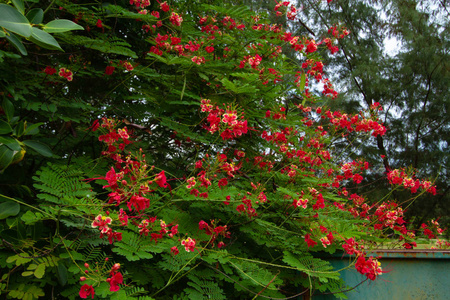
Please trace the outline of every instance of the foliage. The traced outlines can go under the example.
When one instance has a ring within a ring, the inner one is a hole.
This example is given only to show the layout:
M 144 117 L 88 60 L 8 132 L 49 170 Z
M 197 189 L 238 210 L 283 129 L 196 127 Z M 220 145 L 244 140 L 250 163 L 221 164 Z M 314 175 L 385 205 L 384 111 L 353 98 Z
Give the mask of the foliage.
M 5 23 L 0 23 L 6 35 L 18 34 L 32 42 L 23 42 L 27 55 L 9 39 L 2 41 L 0 63 L 2 107 L 0 126 L 0 162 L 2 183 L 0 187 L 1 291 L 7 298 L 32 299 L 53 295 L 66 298 L 169 299 L 291 298 L 306 293 L 333 293 L 342 298 L 347 288 L 338 273 L 321 254 L 344 250 L 355 258 L 349 264 L 372 281 L 383 273 L 376 259 L 368 255 L 370 249 L 390 237 L 398 241 L 397 246 L 409 247 L 414 244 L 414 233 L 406 228 L 402 208 L 386 196 L 371 206 L 362 196 L 348 192 L 346 185 L 361 183 L 368 167 L 362 156 L 349 161 L 335 143 L 345 136 L 356 135 L 359 139 L 384 136 L 385 128 L 378 119 L 376 104 L 356 114 L 330 110 L 337 93 L 324 73 L 320 56 L 336 52 L 335 43 L 350 33 L 345 27 L 336 27 L 320 41 L 288 32 L 288 20 L 296 20 L 296 7 L 287 3 L 277 3 L 274 9 L 279 25 L 269 21 L 272 16 L 261 10 L 257 13 L 238 3 L 180 1 L 176 3 L 136 1 L 96 2 L 55 0 L 44 11 L 44 3 L 37 1 L 2 3 L 23 28 L 42 28 L 53 35 L 59 47 L 47 47 Z M 437 192 L 432 182 L 415 178 L 399 169 L 387 174 L 393 190 L 403 185 L 421 194 Z M 443 233 L 435 220 L 421 230 L 431 238 Z

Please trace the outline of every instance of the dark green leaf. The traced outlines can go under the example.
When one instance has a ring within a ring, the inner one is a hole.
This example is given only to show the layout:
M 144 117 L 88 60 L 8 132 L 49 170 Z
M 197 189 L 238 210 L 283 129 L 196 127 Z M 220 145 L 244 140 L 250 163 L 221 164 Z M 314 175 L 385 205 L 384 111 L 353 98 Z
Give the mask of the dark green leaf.
M 17 48 L 22 55 L 27 55 L 27 51 L 21 41 L 12 33 L 6 36 L 6 38 L 15 48 Z
M 15 152 L 5 145 L 0 145 L 0 171 L 1 171 L 7 168 L 12 161 L 13 159 L 14 153 Z
M 25 8 L 23 0 L 11 0 L 11 1 L 15 7 L 22 15 L 24 14 L 24 10 Z
M 44 15 L 44 13 L 42 9 L 38 8 L 34 8 L 28 12 L 26 16 L 30 23 L 34 24 L 38 24 L 42 23 Z
M 21 147 L 18 141 L 15 139 L 11 137 L 7 136 L 0 136 L 0 144 L 3 144 L 13 151 L 20 151 L 21 149 Z
M 50 148 L 46 145 L 37 141 L 31 140 L 22 141 L 26 146 L 31 148 L 40 154 L 46 157 L 51 157 L 53 154 Z
M 7 202 L 0 203 L 0 219 L 4 219 L 8 217 L 17 215 L 18 214 L 20 210 L 20 206 L 18 203 L 9 201 Z
M 10 124 L 2 120 L 0 120 L 0 134 L 7 134 L 11 132 L 12 132 L 12 128 L 11 128 Z
M 63 262 L 59 262 L 57 268 L 57 275 L 59 283 L 63 286 L 67 283 L 68 276 L 68 272 L 66 267 L 61 263 Z
M 32 27 L 27 18 L 23 15 L 16 9 L 8 5 L 4 4 L 0 4 L 0 26 L 10 31 L 20 35 L 27 38 L 31 36 L 32 32 Z
M 6 98 L 3 101 L 2 106 L 3 110 L 5 113 L 8 120 L 9 121 L 10 121 L 14 114 L 14 106 L 10 100 Z
M 14 129 L 14 135 L 18 137 L 22 136 L 25 128 L 25 123 L 27 122 L 23 121 L 21 123 L 20 121 Z
M 39 133 L 39 128 L 37 128 L 45 123 L 38 123 L 28 126 L 25 123 L 25 130 L 22 135 L 33 135 Z

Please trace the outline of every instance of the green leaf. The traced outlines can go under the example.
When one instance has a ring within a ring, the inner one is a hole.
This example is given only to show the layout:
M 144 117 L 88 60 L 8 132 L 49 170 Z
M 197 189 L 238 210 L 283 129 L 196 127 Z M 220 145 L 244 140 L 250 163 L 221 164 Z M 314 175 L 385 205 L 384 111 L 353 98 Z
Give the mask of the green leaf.
M 10 121 L 14 114 L 14 106 L 10 100 L 6 98 L 3 100 L 2 107 L 7 117 L 7 120 Z
M 10 148 L 5 145 L 1 145 L 0 148 L 0 171 L 1 171 L 7 168 L 12 161 L 13 160 L 14 152 Z
M 11 132 L 12 132 L 12 128 L 11 128 L 10 124 L 2 120 L 0 120 L 0 134 L 7 134 Z
M 14 135 L 18 137 L 22 136 L 25 128 L 26 121 L 21 121 L 23 122 L 19 122 L 14 129 Z
M 2 38 L 6 37 L 6 33 L 2 30 L 0 30 L 0 38 Z
M 44 13 L 42 9 L 40 8 L 34 8 L 28 12 L 26 16 L 30 23 L 34 24 L 38 24 L 42 23 L 44 15 Z
M 68 277 L 68 272 L 66 267 L 60 262 L 59 261 L 57 268 L 57 275 L 59 283 L 63 286 L 67 283 Z
M 6 38 L 15 48 L 19 50 L 19 52 L 23 55 L 27 55 L 27 51 L 22 43 L 17 36 L 12 33 L 10 33 L 10 34 L 6 36 Z
M 6 260 L 7 263 L 14 263 L 15 261 L 15 265 L 18 266 L 23 265 L 31 261 L 33 259 L 26 257 L 29 256 L 28 253 L 24 252 L 19 255 L 17 254 L 13 256 L 8 257 Z
M 298 87 L 299 89 L 299 91 L 303 91 L 305 87 L 306 81 L 306 75 L 303 73 L 302 73 L 300 82 Z
M 33 135 L 39 133 L 39 128 L 37 128 L 45 123 L 40 122 L 42 123 L 37 123 L 30 126 L 25 126 L 26 129 L 25 130 L 23 133 L 23 135 Z
M 44 276 L 45 272 L 45 265 L 46 264 L 42 263 L 38 265 L 34 272 L 34 276 L 37 278 L 41 279 Z
M 57 108 L 55 104 L 51 103 L 51 104 L 43 106 L 42 107 L 43 110 L 45 111 L 56 112 L 57 110 Z
M 200 78 L 201 78 L 207 81 L 208 83 L 210 79 L 209 80 L 209 76 L 208 78 L 204 73 L 199 72 L 198 74 Z
M 46 32 L 50 33 L 54 33 L 65 32 L 75 30 L 83 30 L 85 29 L 81 26 L 77 24 L 72 21 L 64 19 L 57 19 L 59 20 L 54 20 L 44 25 L 43 30 Z
M 11 0 L 11 1 L 16 8 L 22 15 L 24 14 L 24 10 L 25 8 L 23 0 Z
M 21 275 L 24 277 L 30 276 L 34 274 L 34 272 L 30 271 L 25 271 L 24 273 L 23 271 Z
M 21 220 L 26 224 L 24 225 L 31 225 L 45 218 L 41 213 L 37 212 L 33 212 L 29 210 L 26 213 L 21 216 Z
M 32 27 L 27 18 L 23 15 L 16 9 L 8 5 L 4 4 L 0 4 L 0 26 L 10 31 L 27 38 L 31 36 L 32 32 Z
M 32 31 L 32 35 L 29 39 L 34 43 L 46 49 L 55 50 L 59 50 L 63 51 L 58 42 L 48 33 L 33 26 Z
M 18 214 L 20 210 L 20 206 L 18 203 L 9 201 L 8 202 L 4 202 L 0 204 L 0 219 L 4 219 L 8 217 L 17 215 Z
M 46 157 L 51 157 L 53 154 L 50 148 L 46 145 L 37 141 L 31 140 L 26 140 L 22 143 L 31 148 L 40 154 Z
M 22 148 L 21 147 L 19 142 L 15 139 L 11 137 L 7 136 L 0 136 L 0 144 L 3 144 L 13 151 L 21 151 Z

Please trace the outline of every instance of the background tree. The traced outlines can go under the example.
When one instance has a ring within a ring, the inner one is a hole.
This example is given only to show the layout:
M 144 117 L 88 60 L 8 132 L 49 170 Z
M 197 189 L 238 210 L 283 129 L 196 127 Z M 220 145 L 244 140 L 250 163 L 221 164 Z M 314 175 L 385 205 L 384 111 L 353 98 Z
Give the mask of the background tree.
M 343 91 L 335 105 L 349 111 L 357 112 L 378 102 L 384 107 L 380 117 L 389 130 L 385 136 L 378 136 L 376 142 L 371 143 L 354 140 L 350 137 L 341 141 L 343 149 L 347 149 L 348 143 L 361 145 L 360 151 L 349 155 L 363 155 L 369 158 L 375 172 L 362 192 L 375 200 L 386 191 L 386 183 L 377 179 L 379 175 L 386 171 L 406 166 L 419 177 L 425 177 L 435 181 L 439 191 L 437 198 L 421 197 L 410 203 L 410 195 L 397 190 L 393 192 L 399 203 L 408 203 L 408 216 L 415 221 L 415 226 L 419 226 L 431 214 L 438 215 L 446 225 L 449 221 L 449 181 L 448 172 L 449 164 L 448 141 L 449 120 L 448 113 L 449 106 L 448 29 L 448 9 L 445 2 L 436 3 L 428 1 L 336 1 L 327 6 L 322 3 L 311 1 L 304 1 L 301 19 L 306 20 L 317 36 L 324 35 L 333 24 L 343 24 L 349 29 L 351 38 L 338 41 L 341 51 L 328 61 L 326 68 L 332 70 L 336 83 Z M 303 33 L 308 32 L 303 25 L 297 24 L 298 30 Z M 324 27 L 317 26 L 319 20 L 323 22 Z

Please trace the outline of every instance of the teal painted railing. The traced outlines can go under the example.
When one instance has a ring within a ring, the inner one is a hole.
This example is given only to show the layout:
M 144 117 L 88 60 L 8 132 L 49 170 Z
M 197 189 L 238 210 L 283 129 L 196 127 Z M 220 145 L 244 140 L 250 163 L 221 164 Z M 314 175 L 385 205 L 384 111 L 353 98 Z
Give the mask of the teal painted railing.
M 383 274 L 374 281 L 367 280 L 361 284 L 366 278 L 357 272 L 353 267 L 342 271 L 342 277 L 350 287 L 356 287 L 346 294 L 350 300 L 450 300 L 450 251 L 446 250 L 379 250 L 368 254 L 377 257 L 381 257 L 379 260 L 383 269 Z M 328 259 L 336 269 L 340 269 L 344 268 L 350 264 L 351 258 L 345 255 L 334 255 Z M 322 300 L 337 299 L 334 295 L 317 294 L 312 296 L 312 300 Z

